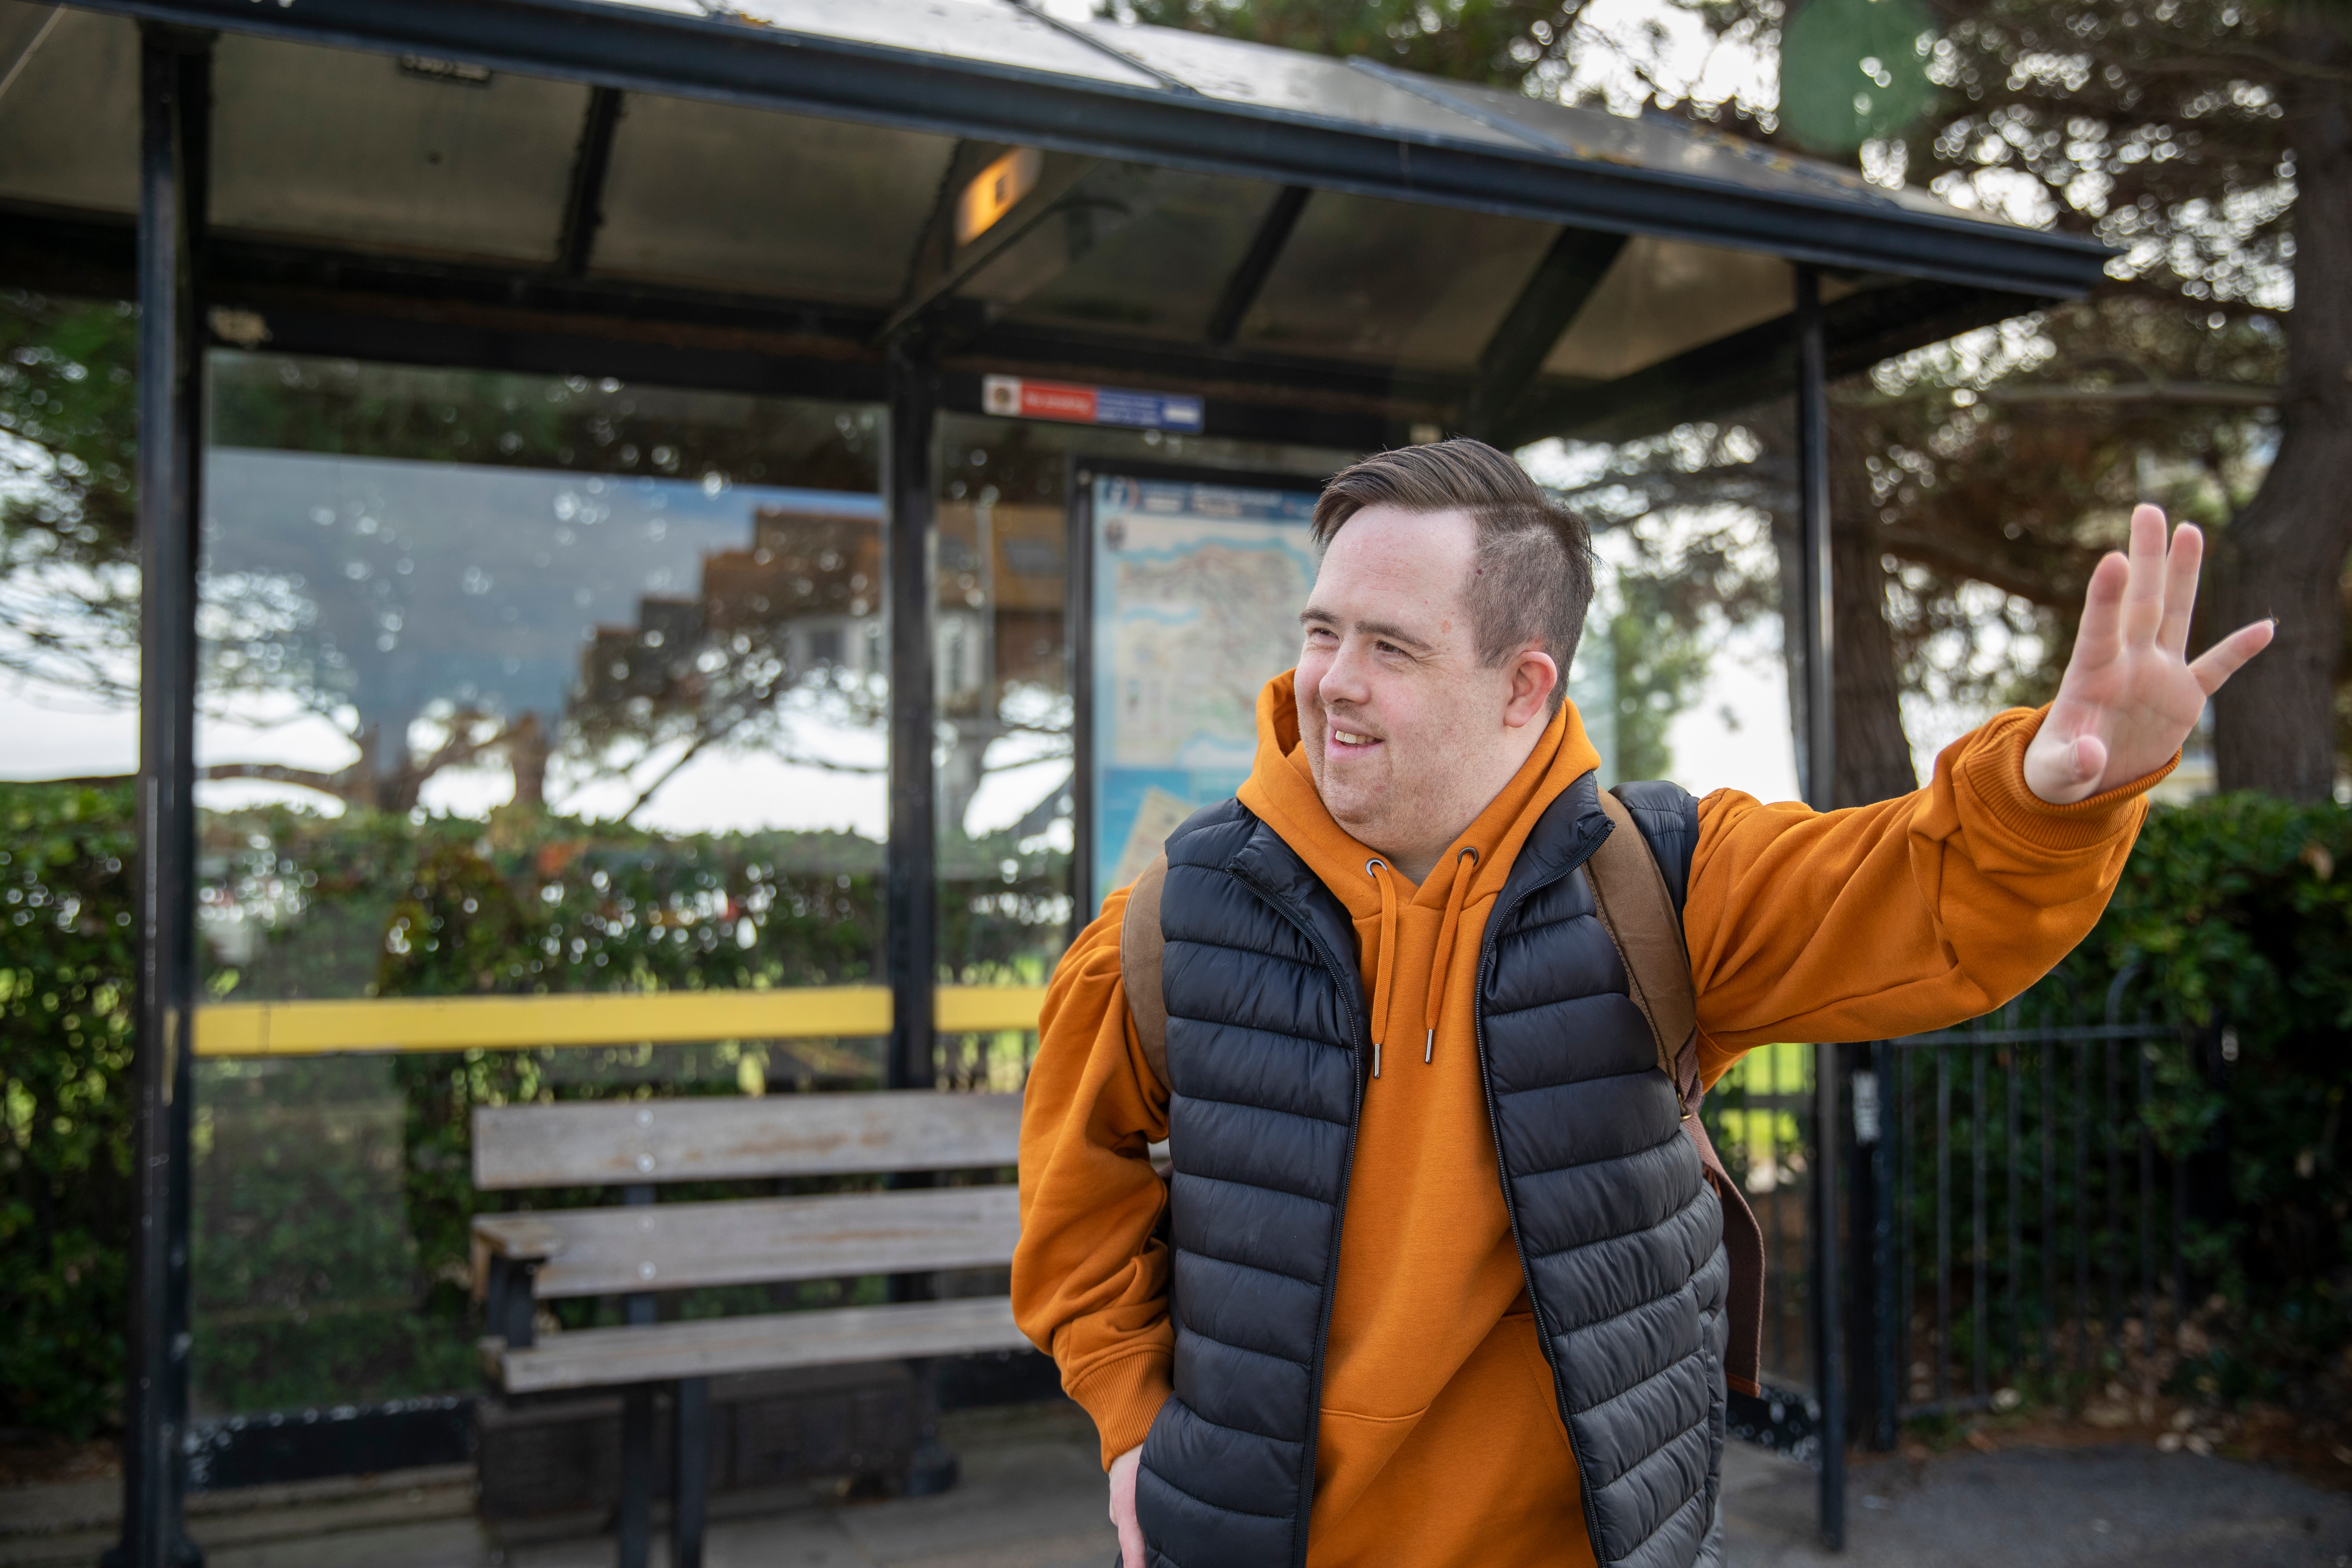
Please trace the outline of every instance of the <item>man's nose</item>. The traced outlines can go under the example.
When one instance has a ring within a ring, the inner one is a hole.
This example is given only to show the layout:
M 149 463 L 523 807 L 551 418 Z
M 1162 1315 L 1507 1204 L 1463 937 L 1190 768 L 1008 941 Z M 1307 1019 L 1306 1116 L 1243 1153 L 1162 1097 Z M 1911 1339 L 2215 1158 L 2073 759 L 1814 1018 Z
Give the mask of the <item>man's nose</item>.
M 1327 708 L 1336 705 L 1360 705 L 1369 700 L 1369 685 L 1363 654 L 1354 645 L 1352 638 L 1342 642 L 1317 684 L 1317 694 Z

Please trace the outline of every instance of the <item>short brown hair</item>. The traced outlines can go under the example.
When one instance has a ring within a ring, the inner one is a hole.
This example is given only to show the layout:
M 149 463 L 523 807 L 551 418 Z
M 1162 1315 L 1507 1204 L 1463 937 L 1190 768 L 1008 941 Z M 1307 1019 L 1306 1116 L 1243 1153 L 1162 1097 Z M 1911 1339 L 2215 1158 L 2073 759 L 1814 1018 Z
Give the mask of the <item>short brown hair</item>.
M 1465 593 L 1481 662 L 1491 668 L 1530 643 L 1543 649 L 1558 665 L 1559 679 L 1550 698 L 1550 712 L 1564 700 L 1570 668 L 1594 592 L 1591 534 L 1583 520 L 1546 495 L 1510 456 L 1475 439 L 1455 438 L 1378 453 L 1339 472 L 1325 486 L 1314 512 L 1312 530 L 1318 549 L 1326 548 L 1349 519 L 1368 506 L 1385 505 L 1417 513 L 1465 511 L 1476 523 L 1475 566 Z

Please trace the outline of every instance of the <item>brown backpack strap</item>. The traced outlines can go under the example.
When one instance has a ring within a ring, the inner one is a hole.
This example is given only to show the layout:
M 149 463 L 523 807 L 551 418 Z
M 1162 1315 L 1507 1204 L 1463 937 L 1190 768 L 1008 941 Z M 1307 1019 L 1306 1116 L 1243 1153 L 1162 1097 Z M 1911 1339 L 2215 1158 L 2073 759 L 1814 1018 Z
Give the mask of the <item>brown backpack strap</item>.
M 1164 941 L 1159 912 L 1169 863 L 1164 853 L 1155 858 L 1131 887 L 1121 926 L 1120 956 L 1122 988 L 1144 1056 L 1163 1094 L 1168 1091 L 1167 1039 L 1168 1016 L 1162 984 Z
M 1675 1086 L 1682 1104 L 1683 1123 L 1716 1190 L 1724 1216 L 1724 1238 L 1729 1267 L 1727 1382 L 1746 1394 L 1759 1394 L 1764 1249 L 1760 1227 L 1738 1186 L 1726 1171 L 1697 1111 L 1705 1092 L 1698 1068 L 1696 994 L 1682 921 L 1663 873 L 1622 800 L 1608 790 L 1598 798 L 1613 828 L 1585 864 L 1599 915 L 1624 962 L 1631 996 L 1651 1026 L 1661 1069 Z
M 1601 791 L 1599 800 L 1613 828 L 1586 863 L 1601 918 L 1622 958 L 1633 999 L 1649 1024 L 1657 1045 L 1659 1068 L 1681 1089 L 1695 1068 L 1696 998 L 1682 923 L 1664 877 L 1626 807 L 1612 792 Z M 1687 1070 L 1681 1058 L 1686 1047 L 1695 1053 Z

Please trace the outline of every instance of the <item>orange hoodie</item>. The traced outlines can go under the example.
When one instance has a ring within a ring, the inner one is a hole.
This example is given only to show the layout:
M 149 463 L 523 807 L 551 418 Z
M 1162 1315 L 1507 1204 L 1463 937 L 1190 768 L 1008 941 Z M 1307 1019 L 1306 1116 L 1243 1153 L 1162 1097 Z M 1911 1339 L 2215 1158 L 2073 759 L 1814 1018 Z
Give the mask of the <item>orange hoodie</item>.
M 1418 886 L 1366 871 L 1371 855 L 1324 810 L 1300 746 L 1290 674 L 1261 692 L 1257 762 L 1239 797 L 1313 868 L 1354 920 L 1382 1074 L 1367 1079 L 1326 1357 L 1308 1565 L 1590 1564 L 1576 1471 L 1531 1317 L 1504 1205 L 1475 1053 L 1471 1000 L 1484 924 L 1527 836 L 1552 799 L 1599 762 L 1573 706 L 1564 704 L 1519 772 Z M 2008 711 L 1944 751 L 1929 787 L 1893 802 L 1826 815 L 1722 790 L 1704 799 L 1685 916 L 1698 995 L 1704 1074 L 1711 1083 L 1745 1050 L 1769 1041 L 1870 1039 L 1940 1026 L 1990 1010 L 2033 982 L 2089 931 L 2118 878 L 2158 775 L 2068 808 L 2045 805 L 2024 786 L 2021 759 L 2042 715 Z M 1052 980 L 1024 1104 L 1013 1306 L 1024 1333 L 1056 1358 L 1066 1390 L 1097 1421 L 1105 1465 L 1142 1438 L 1170 1390 L 1169 1256 L 1152 1233 L 1166 1200 L 1144 1148 L 1167 1135 L 1167 1101 L 1141 1055 L 1118 981 L 1119 890 L 1074 944 Z

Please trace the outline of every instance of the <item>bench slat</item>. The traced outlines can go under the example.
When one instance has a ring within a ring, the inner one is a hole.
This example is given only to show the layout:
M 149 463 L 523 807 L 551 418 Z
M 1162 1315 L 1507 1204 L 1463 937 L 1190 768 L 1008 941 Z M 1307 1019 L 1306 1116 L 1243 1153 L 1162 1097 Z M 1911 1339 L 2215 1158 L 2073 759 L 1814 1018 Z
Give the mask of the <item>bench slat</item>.
M 545 1299 L 1008 1264 L 1018 1237 L 1018 1189 L 1012 1184 L 540 1212 L 476 1217 L 473 1231 L 486 1247 L 510 1258 L 544 1259 L 535 1276 L 534 1295 Z
M 549 1336 L 529 1349 L 508 1351 L 499 1341 L 484 1342 L 485 1369 L 513 1394 L 903 1358 L 997 1352 L 1031 1348 L 1013 1324 L 1009 1299 L 990 1297 L 680 1322 L 646 1327 L 582 1331 Z
M 1021 1096 L 904 1090 L 483 1107 L 473 1111 L 474 1185 L 492 1190 L 1009 1166 L 1017 1161 Z

